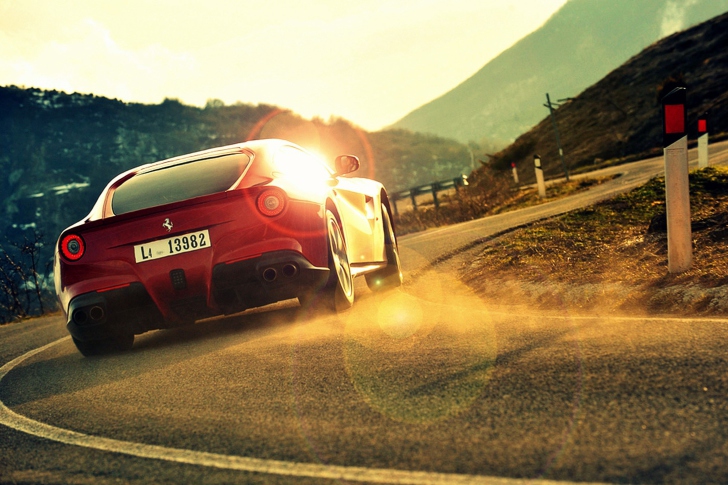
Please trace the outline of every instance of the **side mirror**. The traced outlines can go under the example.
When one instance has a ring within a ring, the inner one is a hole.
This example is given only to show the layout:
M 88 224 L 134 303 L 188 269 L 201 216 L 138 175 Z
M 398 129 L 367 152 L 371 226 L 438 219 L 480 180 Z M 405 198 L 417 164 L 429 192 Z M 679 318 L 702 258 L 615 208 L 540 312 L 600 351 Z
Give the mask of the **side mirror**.
M 343 175 L 357 171 L 360 167 L 359 159 L 355 156 L 351 155 L 339 155 L 335 160 L 335 166 L 336 176 Z

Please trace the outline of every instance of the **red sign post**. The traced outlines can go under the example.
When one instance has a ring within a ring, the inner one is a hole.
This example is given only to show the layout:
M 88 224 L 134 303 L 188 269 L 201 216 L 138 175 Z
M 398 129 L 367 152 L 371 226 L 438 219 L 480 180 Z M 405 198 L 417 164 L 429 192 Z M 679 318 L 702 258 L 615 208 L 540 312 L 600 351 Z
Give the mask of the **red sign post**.
M 665 167 L 666 208 L 667 214 L 668 250 L 668 272 L 673 273 L 679 273 L 689 270 L 692 265 L 692 244 L 688 170 L 686 119 L 686 89 L 682 86 L 673 90 L 662 99 L 663 111 L 663 136 Z
M 698 120 L 698 131 L 700 135 L 698 139 L 698 158 L 699 162 L 698 165 L 699 169 L 707 168 L 709 164 L 708 145 L 708 137 L 707 120 L 702 118 Z

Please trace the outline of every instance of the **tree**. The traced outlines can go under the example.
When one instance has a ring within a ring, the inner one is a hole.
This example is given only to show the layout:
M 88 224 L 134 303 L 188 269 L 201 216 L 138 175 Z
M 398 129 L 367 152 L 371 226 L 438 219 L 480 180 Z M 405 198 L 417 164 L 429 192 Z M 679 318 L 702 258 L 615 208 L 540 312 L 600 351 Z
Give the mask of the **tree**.
M 43 236 L 40 232 L 33 230 L 30 237 L 24 235 L 22 241 L 9 242 L 7 248 L 0 245 L 0 322 L 5 323 L 17 318 L 22 318 L 34 314 L 43 314 L 48 308 L 48 302 L 52 300 L 52 290 L 47 287 L 47 279 L 40 272 L 41 263 L 40 254 L 45 245 Z

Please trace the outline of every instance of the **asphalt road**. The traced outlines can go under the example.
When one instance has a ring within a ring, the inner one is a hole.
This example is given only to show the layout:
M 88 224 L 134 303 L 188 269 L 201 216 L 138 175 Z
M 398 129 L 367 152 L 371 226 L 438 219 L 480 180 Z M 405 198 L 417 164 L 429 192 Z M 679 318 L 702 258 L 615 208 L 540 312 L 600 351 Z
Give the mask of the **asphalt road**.
M 339 316 L 318 315 L 289 302 L 223 319 L 208 320 L 184 329 L 151 332 L 138 337 L 132 352 L 99 358 L 82 358 L 68 339 L 59 316 L 0 327 L 0 466 L 0 483 L 499 483 L 597 482 L 634 483 L 728 483 L 728 321 L 719 319 L 621 318 L 574 314 L 566 307 L 536 316 L 510 307 L 489 308 L 456 278 L 455 268 L 484 240 L 508 228 L 607 197 L 610 191 L 625 191 L 661 170 L 660 159 L 616 168 L 625 176 L 576 197 L 529 209 L 402 238 L 402 256 L 408 282 L 404 289 L 376 295 L 358 282 L 355 308 Z M 728 154 L 713 147 L 715 158 Z

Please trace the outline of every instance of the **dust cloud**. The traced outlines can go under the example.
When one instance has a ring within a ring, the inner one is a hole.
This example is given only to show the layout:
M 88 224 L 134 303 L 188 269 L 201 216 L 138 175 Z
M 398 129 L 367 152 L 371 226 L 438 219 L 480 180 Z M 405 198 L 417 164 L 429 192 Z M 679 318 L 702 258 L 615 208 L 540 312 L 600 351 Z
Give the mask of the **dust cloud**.
M 357 303 L 355 310 L 340 317 L 344 327 L 344 355 L 347 372 L 357 391 L 370 406 L 390 418 L 404 422 L 429 423 L 457 414 L 468 408 L 486 388 L 497 354 L 497 348 L 494 322 L 481 301 L 461 283 L 448 276 L 433 273 L 419 279 L 414 285 L 382 294 L 368 294 Z

